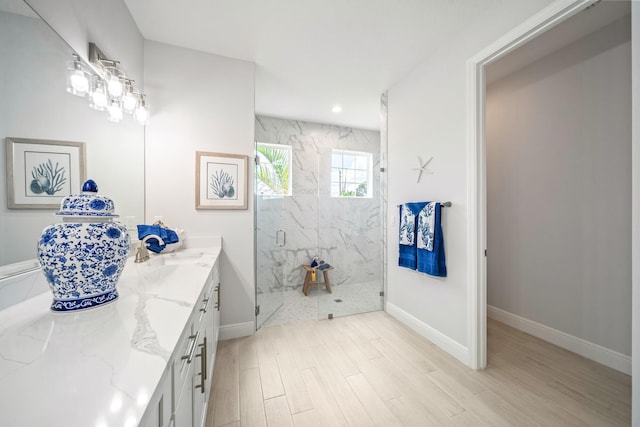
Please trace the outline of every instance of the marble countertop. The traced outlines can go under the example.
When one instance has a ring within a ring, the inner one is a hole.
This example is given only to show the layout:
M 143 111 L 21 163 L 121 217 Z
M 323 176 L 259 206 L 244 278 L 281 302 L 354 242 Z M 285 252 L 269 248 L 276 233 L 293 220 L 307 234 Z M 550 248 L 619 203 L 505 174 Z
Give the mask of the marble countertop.
M 215 246 L 207 249 L 184 249 L 175 253 L 154 256 L 147 262 L 136 264 L 129 258 L 118 284 L 119 298 L 114 302 L 97 308 L 71 313 L 55 313 L 50 310 L 51 293 L 42 294 L 0 312 L 0 427 L 41 426 L 88 427 L 137 426 L 164 372 L 221 248 Z

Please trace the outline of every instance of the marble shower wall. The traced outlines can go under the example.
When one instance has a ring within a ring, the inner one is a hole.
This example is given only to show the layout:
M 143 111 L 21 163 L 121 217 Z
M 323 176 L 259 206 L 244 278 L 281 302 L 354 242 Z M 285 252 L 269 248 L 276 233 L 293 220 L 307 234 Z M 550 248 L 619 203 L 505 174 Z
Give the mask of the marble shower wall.
M 258 211 L 256 216 L 258 292 L 268 293 L 283 286 L 289 289 L 300 287 L 304 280 L 304 271 L 300 265 L 309 263 L 315 254 L 336 268 L 331 273 L 332 284 L 336 286 L 352 283 L 377 282 L 382 291 L 383 257 L 383 238 L 380 184 L 380 132 L 306 122 L 256 116 L 255 137 L 258 142 L 288 145 L 292 146 L 292 196 L 278 198 L 258 196 Z M 351 150 L 372 153 L 373 179 L 372 198 L 331 198 L 330 193 L 331 149 Z M 276 230 L 280 228 L 286 230 L 286 245 L 282 252 L 275 244 Z M 282 264 L 284 271 L 284 281 L 280 283 L 277 272 Z

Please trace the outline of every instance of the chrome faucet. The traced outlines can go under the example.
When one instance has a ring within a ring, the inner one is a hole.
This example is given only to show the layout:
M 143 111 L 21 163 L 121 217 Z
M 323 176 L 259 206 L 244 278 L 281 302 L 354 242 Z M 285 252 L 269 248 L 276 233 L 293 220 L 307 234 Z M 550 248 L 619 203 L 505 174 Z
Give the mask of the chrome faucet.
M 151 238 L 154 238 L 158 240 L 159 244 L 164 245 L 164 241 L 160 237 L 156 235 L 150 234 L 141 239 L 139 247 L 137 249 L 135 257 L 135 263 L 140 263 L 145 261 L 149 259 L 150 255 L 146 246 L 146 241 Z

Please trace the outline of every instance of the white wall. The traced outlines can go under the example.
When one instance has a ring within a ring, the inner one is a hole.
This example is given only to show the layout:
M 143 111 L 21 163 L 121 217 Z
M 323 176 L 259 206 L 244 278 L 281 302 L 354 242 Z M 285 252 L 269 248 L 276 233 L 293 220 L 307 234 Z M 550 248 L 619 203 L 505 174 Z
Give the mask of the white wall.
M 546 0 L 503 2 L 478 17 L 475 22 L 421 64 L 410 74 L 390 88 L 388 92 L 388 139 L 389 143 L 388 174 L 389 215 L 390 221 L 388 236 L 388 293 L 387 308 L 392 314 L 411 322 L 413 326 L 464 361 L 468 362 L 467 268 L 467 216 L 470 208 L 466 204 L 467 197 L 466 156 L 466 61 L 499 37 L 551 2 Z M 443 280 L 397 267 L 398 248 L 396 204 L 420 200 L 453 201 L 453 207 L 445 209 L 442 219 L 449 276 Z M 416 172 L 410 169 L 417 166 L 417 154 L 425 158 L 435 157 L 428 167 L 435 173 L 423 177 L 420 183 L 416 183 Z
M 91 110 L 87 107 L 85 99 L 70 97 L 63 108 L 57 108 L 55 116 L 30 122 L 29 133 L 13 134 L 13 136 L 75 140 L 88 142 L 87 156 L 88 174 L 98 181 L 101 192 L 113 198 L 116 205 L 116 212 L 124 217 L 135 216 L 134 222 L 140 222 L 144 209 L 139 200 L 143 198 L 144 190 L 142 160 L 144 156 L 144 129 L 128 117 L 118 124 L 106 122 L 105 113 Z M 105 54 L 120 62 L 128 77 L 134 79 L 138 88 L 143 88 L 143 38 L 123 0 L 104 1 L 100 0 L 25 0 L 30 5 L 83 59 L 88 57 L 88 42 L 95 42 Z M 74 113 L 81 110 L 83 115 L 70 126 L 56 114 L 71 110 L 70 104 L 74 104 Z M 115 162 L 111 160 L 111 154 L 120 152 L 119 168 L 127 173 L 112 174 Z M 93 140 L 107 142 L 101 149 L 89 149 Z M 124 204 L 134 206 L 130 212 L 118 209 Z M 121 187 L 128 185 L 128 191 L 119 196 Z M 54 131 L 49 131 L 48 126 L 55 126 Z
M 135 80 L 137 87 L 143 87 L 143 38 L 126 5 L 123 0 L 25 0 L 84 60 L 88 59 L 88 45 L 90 41 L 96 43 L 108 58 L 120 61 L 121 68 L 126 72 L 129 77 Z
M 223 252 L 221 258 L 221 322 L 222 326 L 254 321 L 254 268 L 253 162 L 249 158 L 248 210 L 195 210 L 195 173 L 196 151 L 203 151 L 238 154 L 252 156 L 254 149 L 254 65 L 251 63 L 145 40 L 145 86 L 152 112 L 146 131 L 146 216 L 149 223 L 157 216 L 163 216 L 165 224 L 185 229 L 189 237 L 198 237 L 220 235 L 223 239 Z
M 627 16 L 497 81 L 487 88 L 486 132 L 487 144 L 487 202 L 488 248 L 487 294 L 489 305 L 626 355 L 631 355 L 631 80 L 630 20 Z
M 56 34 L 38 20 L 14 15 L 10 23 L 3 21 L 3 55 L 5 70 L 1 73 L 6 84 L 2 92 L 3 102 L 0 126 L 0 139 L 8 136 L 41 139 L 80 141 L 87 143 L 87 174 L 98 181 L 101 192 L 114 198 L 117 214 L 135 217 L 135 222 L 143 219 L 143 170 L 135 168 L 144 155 L 143 128 L 130 120 L 115 124 L 107 122 L 105 114 L 88 109 L 86 100 L 64 93 L 66 60 L 70 58 L 69 48 L 58 40 Z M 94 41 L 115 57 L 121 60 L 126 71 L 142 84 L 143 39 L 123 1 L 75 0 L 33 0 L 28 2 L 54 29 L 82 55 L 86 57 L 89 41 Z M 0 264 L 27 258 L 24 254 L 30 252 L 35 256 L 34 242 L 44 226 L 53 222 L 52 211 L 6 210 L 5 173 L 0 179 L 0 213 L 2 217 L 0 235 L 3 239 L 3 247 L 0 251 Z M 112 175 L 112 165 L 116 162 L 127 174 Z M 0 152 L 0 164 L 5 165 L 5 148 Z M 24 26 L 18 27 L 16 19 L 24 20 Z M 40 68 L 41 74 L 35 74 L 35 68 Z M 126 185 L 129 191 L 118 191 Z M 117 152 L 120 160 L 113 158 Z M 37 102 L 31 96 L 37 94 Z
M 65 91 L 66 79 L 66 62 L 71 59 L 71 50 L 50 27 L 40 19 L 0 12 L 0 55 L 3 59 L 0 65 L 3 84 L 0 88 L 0 139 L 7 137 L 30 138 L 48 140 L 79 141 L 85 143 L 87 177 L 97 181 L 101 193 L 114 199 L 116 211 L 124 222 L 125 217 L 133 217 L 140 223 L 144 218 L 144 182 L 143 169 L 136 167 L 144 157 L 144 129 L 130 117 L 119 123 L 108 122 L 106 113 L 93 110 L 88 107 L 88 99 L 74 96 Z M 57 221 L 52 215 L 57 209 L 39 210 L 7 209 L 5 162 L 6 151 L 4 147 L 0 152 L 0 161 L 3 171 L 0 175 L 0 239 L 7 244 L 0 246 L 0 265 L 35 258 L 36 242 L 45 226 Z M 79 193 L 82 182 L 78 182 L 72 190 Z M 114 165 L 122 169 L 119 174 L 112 174 Z

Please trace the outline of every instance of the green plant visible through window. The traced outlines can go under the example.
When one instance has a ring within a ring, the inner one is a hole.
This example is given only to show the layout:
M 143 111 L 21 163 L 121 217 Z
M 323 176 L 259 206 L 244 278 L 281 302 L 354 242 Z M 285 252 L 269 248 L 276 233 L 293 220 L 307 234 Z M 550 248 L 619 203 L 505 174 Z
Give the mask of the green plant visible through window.
M 342 150 L 332 150 L 331 173 L 331 197 L 350 197 L 371 198 L 372 155 L 371 153 Z
M 256 154 L 259 161 L 256 166 L 257 188 L 257 194 L 262 195 L 291 195 L 291 174 L 290 170 L 291 160 L 291 146 L 285 145 L 261 143 L 256 143 Z

